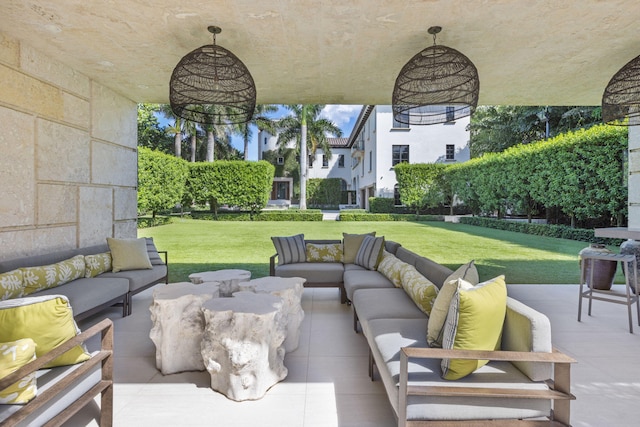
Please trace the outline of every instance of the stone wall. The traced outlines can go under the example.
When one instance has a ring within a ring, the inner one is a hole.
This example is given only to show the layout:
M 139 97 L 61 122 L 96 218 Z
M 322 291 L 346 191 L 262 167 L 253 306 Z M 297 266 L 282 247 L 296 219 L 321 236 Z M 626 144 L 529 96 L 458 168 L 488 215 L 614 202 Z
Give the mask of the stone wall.
M 9 38 L 0 33 L 0 121 L 2 128 L 0 139 L 0 259 L 50 252 L 54 250 L 80 247 L 105 242 L 105 237 L 136 237 L 137 140 L 136 103 L 17 40 Z

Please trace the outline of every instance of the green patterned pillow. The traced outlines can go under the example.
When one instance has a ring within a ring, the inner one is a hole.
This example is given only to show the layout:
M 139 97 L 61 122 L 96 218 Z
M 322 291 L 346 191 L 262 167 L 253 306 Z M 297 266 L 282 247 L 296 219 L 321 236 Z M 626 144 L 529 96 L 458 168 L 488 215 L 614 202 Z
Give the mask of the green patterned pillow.
M 395 287 L 402 287 L 402 282 L 401 278 L 402 272 L 406 266 L 410 265 L 402 261 L 387 251 L 383 251 L 383 257 L 378 267 L 378 271 L 382 274 L 393 283 Z
M 431 282 L 420 273 L 412 266 L 408 264 L 403 270 L 401 278 L 402 282 L 402 286 L 405 291 L 411 298 L 420 310 L 424 312 L 425 314 L 430 315 L 434 302 L 438 294 L 438 289 L 436 285 Z
M 24 295 L 23 277 L 23 273 L 20 269 L 16 269 L 5 273 L 0 273 L 0 301 L 7 299 L 16 298 L 20 297 Z
M 105 253 L 95 254 L 91 255 L 87 255 L 84 257 L 85 263 L 85 272 L 84 277 L 91 278 L 108 271 L 111 271 L 112 267 L 111 255 L 109 251 Z
M 342 243 L 323 244 L 311 243 L 306 243 L 306 252 L 307 262 L 342 262 L 343 256 Z
M 5 343 L 0 343 L 0 379 L 4 378 L 30 362 L 36 359 L 36 343 L 30 338 L 25 338 L 14 341 Z M 6 388 L 0 391 L 0 404 L 23 404 L 27 403 L 37 395 L 37 388 L 36 375 L 34 371 L 33 373 L 27 375 Z
M 38 291 L 55 287 L 79 278 L 83 277 L 85 273 L 85 263 L 83 255 L 78 255 L 69 259 L 54 264 L 42 266 L 21 268 L 25 289 L 24 296 Z

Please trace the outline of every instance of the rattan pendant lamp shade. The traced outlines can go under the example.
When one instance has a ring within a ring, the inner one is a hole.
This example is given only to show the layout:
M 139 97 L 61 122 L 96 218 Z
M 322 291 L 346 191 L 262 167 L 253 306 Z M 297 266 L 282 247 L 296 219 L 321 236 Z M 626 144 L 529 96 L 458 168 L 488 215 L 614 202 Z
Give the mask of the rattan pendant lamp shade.
M 191 52 L 182 58 L 173 71 L 170 82 L 170 105 L 175 115 L 187 120 L 203 124 L 238 124 L 250 121 L 254 112 L 256 103 L 256 88 L 252 77 L 246 66 L 232 52 L 215 44 L 215 35 L 221 32 L 221 28 L 212 26 L 207 29 L 213 34 L 213 44 L 203 46 Z
M 392 108 L 395 121 L 412 125 L 429 125 L 448 122 L 471 115 L 477 106 L 479 93 L 479 81 L 477 69 L 473 63 L 464 55 L 455 49 L 435 44 L 436 34 L 440 32 L 441 27 L 430 27 L 428 32 L 433 35 L 434 44 L 415 55 L 401 70 L 396 80 L 392 97 Z
M 636 120 L 640 115 L 640 55 L 629 62 L 624 66 L 612 77 L 604 91 L 602 99 L 602 121 L 609 124 L 627 126 L 640 124 L 640 120 Z M 624 121 L 625 117 L 629 117 L 629 121 Z

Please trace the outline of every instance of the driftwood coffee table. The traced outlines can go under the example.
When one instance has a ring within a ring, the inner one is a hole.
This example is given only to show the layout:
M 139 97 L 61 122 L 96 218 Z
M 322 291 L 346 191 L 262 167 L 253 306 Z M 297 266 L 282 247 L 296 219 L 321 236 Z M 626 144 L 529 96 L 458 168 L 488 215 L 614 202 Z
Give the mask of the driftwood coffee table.
M 220 297 L 229 297 L 236 291 L 240 290 L 239 283 L 248 281 L 251 277 L 251 272 L 247 270 L 235 269 L 222 269 L 222 270 L 193 273 L 189 275 L 190 281 L 195 284 L 200 284 L 208 282 L 218 282 L 220 286 Z

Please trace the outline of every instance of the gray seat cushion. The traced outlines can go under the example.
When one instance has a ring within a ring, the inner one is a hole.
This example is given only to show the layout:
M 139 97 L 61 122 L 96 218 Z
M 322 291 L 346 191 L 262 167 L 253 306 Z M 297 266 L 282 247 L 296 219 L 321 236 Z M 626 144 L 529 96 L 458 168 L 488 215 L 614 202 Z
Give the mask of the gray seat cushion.
M 549 400 L 523 399 L 504 399 L 496 405 L 496 399 L 489 398 L 412 396 L 408 399 L 407 416 L 408 420 L 456 420 L 546 417 L 550 414 L 551 409 Z M 398 386 L 400 366 L 400 347 L 427 347 L 426 340 L 427 317 L 422 319 L 374 319 L 369 322 L 370 336 L 367 338 L 390 401 L 397 415 L 398 405 Z M 533 382 L 509 362 L 491 362 L 465 378 L 453 382 L 441 379 L 440 359 L 411 359 L 408 364 L 409 374 L 409 385 L 480 387 L 497 387 L 536 390 L 547 390 L 545 382 Z
M 354 294 L 353 305 L 356 312 L 365 336 L 369 336 L 369 321 L 373 319 L 388 318 L 427 319 L 427 317 L 416 305 L 403 289 L 392 287 L 394 288 L 376 289 L 358 289 Z
M 394 286 L 385 276 L 378 272 L 364 269 L 350 269 L 345 271 L 344 276 L 344 284 L 348 299 L 353 301 L 353 296 L 356 290 L 360 289 L 383 288 L 394 288 Z
M 163 264 L 161 265 L 153 265 L 153 269 L 130 270 L 120 271 L 116 273 L 110 272 L 106 272 L 96 277 L 99 278 L 116 278 L 127 279 L 129 283 L 129 291 L 135 293 L 139 290 L 148 287 L 149 284 L 153 283 L 157 283 L 162 280 L 163 280 L 167 273 L 167 266 Z
M 275 266 L 275 275 L 281 277 L 301 277 L 307 279 L 307 284 L 322 283 L 342 283 L 343 279 L 344 267 L 342 263 L 333 263 L 329 262 L 325 263 L 306 262 L 302 263 L 295 263 Z
M 95 278 L 83 278 L 72 281 L 60 286 L 40 291 L 31 295 L 37 296 L 44 295 L 63 295 L 67 297 L 73 310 L 74 317 L 78 315 L 109 302 L 119 297 L 126 295 L 129 290 L 129 281 L 123 278 L 111 278 L 109 279 L 97 277 Z

